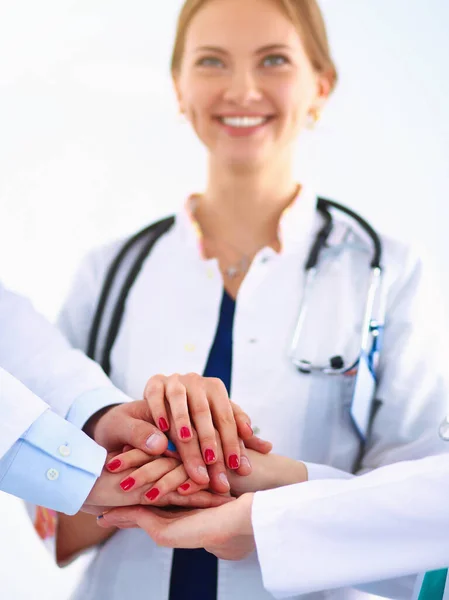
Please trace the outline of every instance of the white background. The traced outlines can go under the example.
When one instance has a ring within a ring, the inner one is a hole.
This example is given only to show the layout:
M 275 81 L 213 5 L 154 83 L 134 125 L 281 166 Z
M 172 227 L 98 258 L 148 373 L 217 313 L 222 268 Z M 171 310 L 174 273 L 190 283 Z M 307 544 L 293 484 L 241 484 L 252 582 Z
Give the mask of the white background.
M 51 318 L 55 316 L 79 260 L 90 247 L 137 229 L 156 217 L 177 209 L 188 192 L 201 190 L 204 173 L 204 152 L 178 117 L 167 71 L 176 15 L 182 1 L 127 0 L 0 0 L 0 276 L 9 286 L 32 297 L 37 307 Z M 384 232 L 421 243 L 432 256 L 445 294 L 449 297 L 449 276 L 447 266 L 449 219 L 449 67 L 449 3 L 445 0 L 322 0 L 341 82 L 316 133 L 303 136 L 297 153 L 298 178 L 314 180 L 319 192 L 354 206 Z M 77 566 L 58 572 L 37 541 L 18 501 L 0 494 L 0 597 L 5 600 L 65 600 L 81 567 Z

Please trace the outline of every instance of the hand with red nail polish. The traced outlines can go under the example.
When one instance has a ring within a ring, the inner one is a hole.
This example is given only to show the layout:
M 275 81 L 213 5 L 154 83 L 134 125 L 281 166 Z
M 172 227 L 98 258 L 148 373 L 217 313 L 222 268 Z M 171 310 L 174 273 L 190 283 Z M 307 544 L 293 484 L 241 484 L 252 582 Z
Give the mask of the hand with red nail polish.
M 115 455 L 106 463 L 106 470 L 115 473 L 121 473 L 122 477 L 119 485 L 122 490 L 128 494 L 139 490 L 141 497 L 136 501 L 145 503 L 149 498 L 148 491 L 154 488 L 158 489 L 158 500 L 177 490 L 184 496 L 193 495 L 208 487 L 208 483 L 201 486 L 190 479 L 179 457 L 168 455 L 153 457 L 138 449 L 133 449 L 121 454 Z M 153 503 L 156 498 L 152 498 Z M 228 491 L 229 487 L 224 490 Z
M 151 456 L 138 449 L 133 449 L 121 454 L 109 455 L 103 472 L 94 486 L 82 510 L 94 514 L 100 514 L 106 509 L 113 507 L 128 506 L 136 504 L 156 504 L 162 506 L 168 503 L 168 499 L 183 506 L 194 501 L 186 498 L 195 498 L 198 493 L 206 489 L 208 485 L 200 486 L 191 480 L 179 459 L 172 457 L 161 456 L 157 457 Z M 178 489 L 182 491 L 182 495 L 179 494 Z M 150 491 L 157 489 L 157 493 Z
M 209 480 L 212 465 L 216 463 L 219 454 L 218 445 L 220 443 L 227 463 L 220 474 L 225 477 L 224 471 L 228 466 L 233 469 L 241 476 L 250 473 L 250 467 L 240 468 L 241 448 L 240 439 L 256 450 L 265 453 L 271 451 L 271 444 L 258 439 L 254 435 L 248 415 L 238 406 L 230 401 L 226 388 L 222 381 L 216 378 L 202 377 L 196 374 L 191 373 L 186 375 L 175 374 L 170 376 L 157 375 L 149 379 L 145 388 L 144 397 L 148 405 L 153 421 L 159 424 L 160 431 L 167 432 L 175 446 L 190 478 L 199 485 L 205 485 Z M 218 474 L 215 480 L 219 481 Z

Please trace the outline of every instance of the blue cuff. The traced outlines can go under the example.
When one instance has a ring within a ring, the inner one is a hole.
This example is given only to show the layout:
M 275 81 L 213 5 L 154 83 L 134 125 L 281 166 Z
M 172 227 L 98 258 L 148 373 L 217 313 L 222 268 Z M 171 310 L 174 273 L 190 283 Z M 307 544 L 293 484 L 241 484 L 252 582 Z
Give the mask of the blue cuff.
M 130 402 L 130 398 L 115 387 L 111 386 L 97 389 L 84 393 L 75 400 L 68 412 L 66 418 L 69 422 L 81 429 L 82 429 L 88 420 L 97 412 L 105 407 Z
M 35 422 L 4 456 L 0 461 L 0 490 L 4 491 L 34 504 L 47 507 L 68 514 L 75 514 L 85 501 L 102 470 L 106 457 L 106 450 L 97 444 L 75 426 L 48 410 L 40 417 Z

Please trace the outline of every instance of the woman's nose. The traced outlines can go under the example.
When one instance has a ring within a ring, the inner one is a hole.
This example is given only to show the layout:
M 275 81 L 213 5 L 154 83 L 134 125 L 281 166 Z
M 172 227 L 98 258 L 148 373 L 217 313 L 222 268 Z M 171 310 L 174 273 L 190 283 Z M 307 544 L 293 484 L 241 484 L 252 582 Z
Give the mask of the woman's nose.
M 253 73 L 249 71 L 242 71 L 235 71 L 230 77 L 228 86 L 225 92 L 225 99 L 226 101 L 245 106 L 261 99 L 262 95 Z

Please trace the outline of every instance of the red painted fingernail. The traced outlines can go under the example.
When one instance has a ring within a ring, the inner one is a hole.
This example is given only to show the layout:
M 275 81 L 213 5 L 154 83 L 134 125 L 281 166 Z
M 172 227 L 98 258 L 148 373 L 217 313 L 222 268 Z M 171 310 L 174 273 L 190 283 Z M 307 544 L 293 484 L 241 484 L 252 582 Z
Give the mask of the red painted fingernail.
M 107 469 L 108 469 L 112 471 L 117 470 L 122 464 L 122 463 L 119 459 L 115 459 L 106 465 Z
M 123 491 L 127 491 L 131 489 L 135 484 L 136 482 L 134 478 L 130 477 L 129 477 L 120 483 L 120 485 Z
M 159 495 L 160 493 L 158 489 L 156 488 L 154 488 L 150 490 L 144 495 L 151 501 L 154 501 Z
M 159 427 L 162 432 L 165 432 L 169 430 L 169 427 L 167 422 L 165 418 L 161 417 L 159 420 Z
M 180 486 L 180 488 L 181 490 L 186 491 L 190 488 L 190 484 L 189 483 L 185 483 Z
M 183 427 L 182 427 L 180 431 L 180 435 L 181 439 L 187 439 L 191 437 L 191 433 L 189 428 L 185 426 Z
M 238 469 L 240 464 L 239 461 L 239 459 L 237 455 L 234 454 L 229 456 L 229 467 L 232 469 Z
M 211 463 L 215 461 L 215 455 L 214 451 L 210 449 L 206 449 L 205 452 L 205 459 L 206 463 Z

